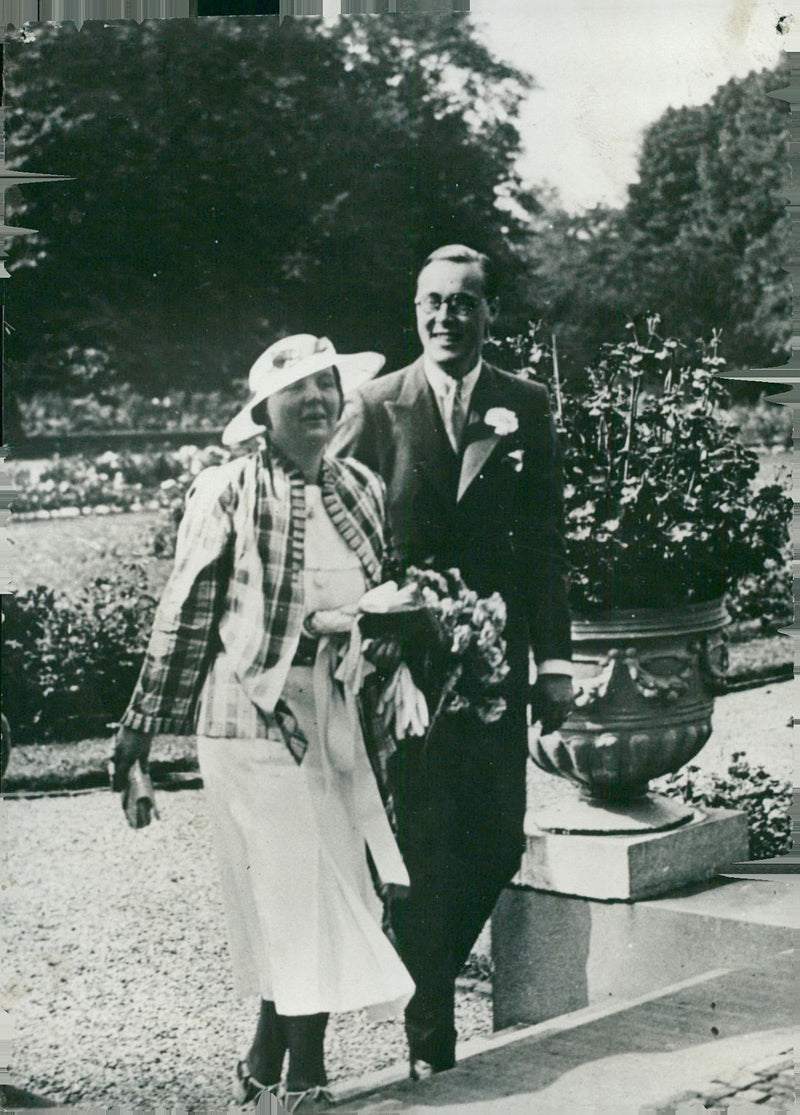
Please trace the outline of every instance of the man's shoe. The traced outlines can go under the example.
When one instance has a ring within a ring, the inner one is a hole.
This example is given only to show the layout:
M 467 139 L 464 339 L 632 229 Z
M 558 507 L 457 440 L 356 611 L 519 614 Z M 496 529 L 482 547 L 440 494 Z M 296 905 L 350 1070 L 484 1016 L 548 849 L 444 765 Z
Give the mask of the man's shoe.
M 411 1058 L 410 1063 L 409 1076 L 411 1080 L 418 1081 L 426 1079 L 435 1074 L 436 1070 L 432 1064 L 421 1059 Z
M 429 1062 L 423 1059 L 411 1057 L 409 1075 L 411 1080 L 417 1081 L 429 1078 L 431 1076 L 454 1067 L 455 1061 L 448 1063 Z

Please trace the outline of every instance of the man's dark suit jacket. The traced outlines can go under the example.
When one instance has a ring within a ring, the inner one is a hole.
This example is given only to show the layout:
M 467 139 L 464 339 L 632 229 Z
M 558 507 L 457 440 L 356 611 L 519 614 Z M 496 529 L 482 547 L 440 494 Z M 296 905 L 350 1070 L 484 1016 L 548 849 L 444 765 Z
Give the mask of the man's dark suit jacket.
M 411 366 L 372 381 L 349 398 L 331 448 L 338 455 L 356 457 L 382 476 L 387 486 L 389 525 L 394 547 L 406 565 L 432 560 L 437 569 L 458 567 L 468 585 L 482 595 L 499 590 L 508 605 L 509 658 L 515 676 L 514 693 L 524 698 L 527 691 L 527 654 L 529 645 L 538 664 L 550 659 L 569 660 L 571 648 L 563 522 L 562 469 L 546 388 L 484 364 L 472 396 L 464 450 L 460 462 L 449 443 L 421 358 Z M 515 432 L 499 437 L 482 421 L 487 412 L 500 407 L 519 426 Z
M 527 718 L 529 652 L 532 645 L 537 662 L 570 658 L 570 625 L 567 607 L 566 562 L 562 528 L 562 477 L 554 426 L 545 388 L 484 365 L 476 383 L 460 458 L 451 448 L 421 359 L 409 367 L 371 382 L 349 399 L 330 449 L 335 453 L 354 456 L 380 474 L 386 483 L 391 542 L 405 564 L 432 562 L 437 569 L 459 567 L 467 584 L 482 596 L 498 590 L 506 600 L 509 674 L 503 686 L 507 709 L 500 720 L 485 725 L 468 711 L 441 718 L 429 747 L 402 746 L 393 757 L 390 774 L 400 846 L 411 880 L 410 893 L 392 904 L 390 916 L 400 953 L 418 988 L 405 1012 L 410 1055 L 443 1069 L 455 1064 L 454 981 L 502 889 L 518 869 L 524 845 L 523 820 L 526 806 Z M 493 410 L 505 430 L 494 433 L 483 417 Z

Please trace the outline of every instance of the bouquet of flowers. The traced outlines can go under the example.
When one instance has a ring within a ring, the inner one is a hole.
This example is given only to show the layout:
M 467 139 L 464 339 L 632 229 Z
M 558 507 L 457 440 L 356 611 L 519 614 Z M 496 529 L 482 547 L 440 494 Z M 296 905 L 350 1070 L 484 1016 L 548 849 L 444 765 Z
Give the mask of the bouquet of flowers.
M 429 739 L 439 717 L 472 710 L 485 724 L 498 721 L 506 711 L 506 701 L 498 692 L 509 671 L 503 634 L 506 622 L 506 605 L 498 592 L 484 599 L 466 585 L 457 568 L 443 572 L 409 566 L 401 583 L 388 582 L 367 594 L 359 603 L 362 631 L 366 639 L 395 636 L 401 644 L 403 661 L 384 688 L 377 711 L 396 740 L 419 734 Z

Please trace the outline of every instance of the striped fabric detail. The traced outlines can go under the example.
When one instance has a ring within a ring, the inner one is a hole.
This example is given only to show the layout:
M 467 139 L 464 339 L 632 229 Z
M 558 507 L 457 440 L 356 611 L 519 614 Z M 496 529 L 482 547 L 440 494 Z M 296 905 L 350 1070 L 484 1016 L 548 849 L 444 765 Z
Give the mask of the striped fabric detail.
M 290 707 L 283 700 L 278 700 L 274 713 L 276 722 L 279 727 L 286 745 L 296 762 L 300 765 L 308 747 L 308 741 Z

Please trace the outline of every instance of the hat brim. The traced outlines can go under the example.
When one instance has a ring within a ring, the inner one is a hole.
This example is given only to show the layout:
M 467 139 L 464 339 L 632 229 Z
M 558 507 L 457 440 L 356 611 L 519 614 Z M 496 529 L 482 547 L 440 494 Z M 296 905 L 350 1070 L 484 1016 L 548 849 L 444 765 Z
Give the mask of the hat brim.
M 283 371 L 277 371 L 269 384 L 255 393 L 224 429 L 221 440 L 223 445 L 230 446 L 240 444 L 264 433 L 265 427 L 253 421 L 252 410 L 261 402 L 294 383 L 334 365 L 339 371 L 343 393 L 345 397 L 376 376 L 386 362 L 386 357 L 376 352 L 366 352 L 355 354 L 323 353 L 316 354 Z

